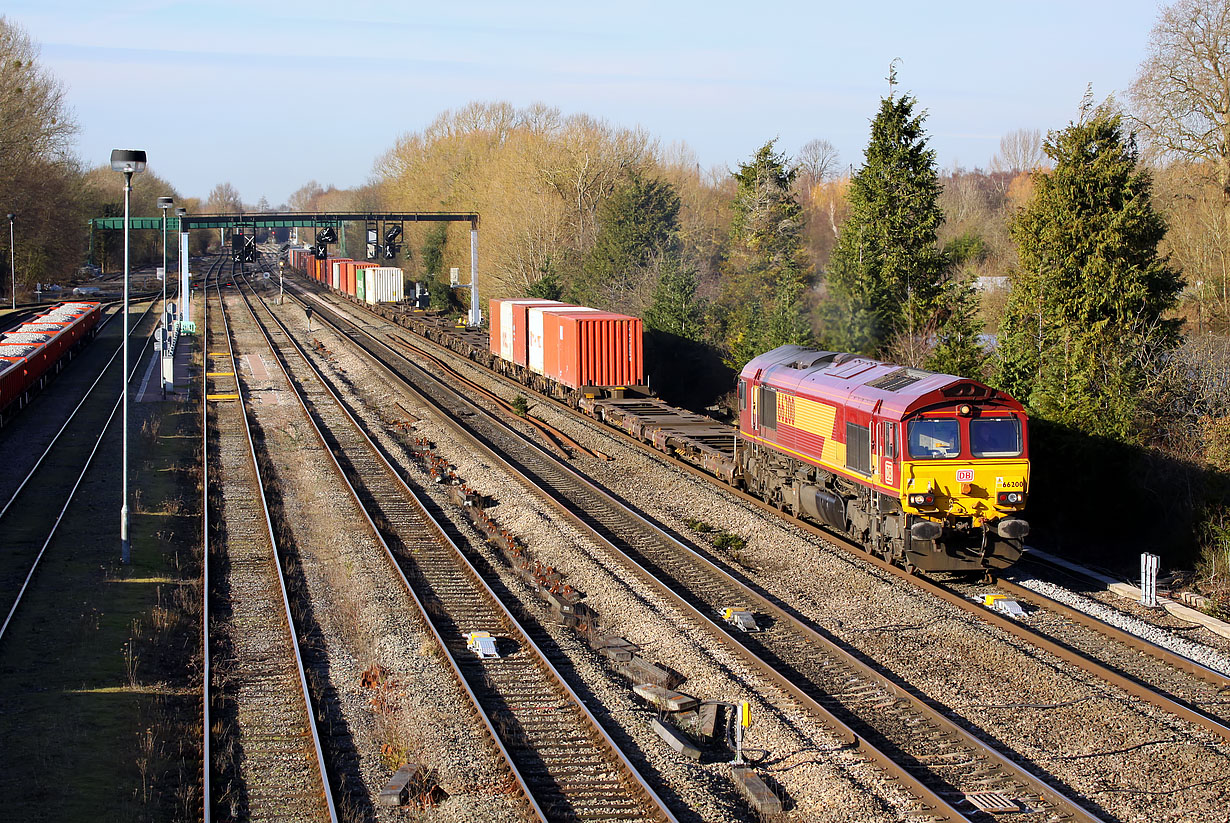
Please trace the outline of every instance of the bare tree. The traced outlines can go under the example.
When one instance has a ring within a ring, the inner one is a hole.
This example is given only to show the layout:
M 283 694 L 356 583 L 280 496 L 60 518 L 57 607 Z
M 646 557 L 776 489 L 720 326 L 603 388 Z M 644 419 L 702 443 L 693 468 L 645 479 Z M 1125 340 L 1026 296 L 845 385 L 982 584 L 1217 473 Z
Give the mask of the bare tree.
M 1223 191 L 1230 197 L 1230 30 L 1230 4 L 1225 0 L 1179 0 L 1163 11 L 1150 36 L 1149 51 L 1130 90 L 1137 120 L 1151 147 L 1162 154 L 1208 164 Z
M 839 155 L 837 149 L 828 141 L 824 139 L 812 139 L 802 146 L 796 159 L 800 172 L 800 177 L 805 179 L 805 184 L 810 187 L 822 182 L 826 182 L 834 176 L 838 169 L 839 161 Z
M 224 182 L 216 185 L 211 191 L 205 203 L 206 211 L 212 213 L 237 213 L 243 211 L 242 200 L 236 188 L 230 182 Z
M 991 171 L 999 173 L 1018 174 L 1037 170 L 1045 166 L 1046 158 L 1043 148 L 1043 137 L 1039 129 L 1017 129 L 1001 137 L 999 150 L 991 161 Z

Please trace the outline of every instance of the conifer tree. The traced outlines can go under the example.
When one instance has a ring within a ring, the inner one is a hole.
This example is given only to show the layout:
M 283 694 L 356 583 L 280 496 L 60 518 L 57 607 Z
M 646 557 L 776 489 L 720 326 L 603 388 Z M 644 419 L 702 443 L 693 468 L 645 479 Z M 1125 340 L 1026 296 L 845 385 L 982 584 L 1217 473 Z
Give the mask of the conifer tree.
M 1000 336 L 998 382 L 1003 388 L 1030 404 L 1035 413 L 1083 432 L 1134 441 L 1142 430 L 1138 418 L 1145 388 L 1144 362 L 1176 341 L 1177 322 L 1163 317 L 1174 306 L 1180 287 L 1179 275 L 1157 251 L 1166 226 L 1151 204 L 1152 175 L 1139 164 L 1135 142 L 1124 137 L 1121 114 L 1108 103 L 1095 108 L 1086 100 L 1080 120 L 1047 137 L 1044 150 L 1054 163 L 1054 171 L 1036 174 L 1034 194 L 1009 229 L 1018 246 L 1020 263 Z
M 925 363 L 925 368 L 939 372 L 982 380 L 986 359 L 986 354 L 979 339 L 984 327 L 978 313 L 978 298 L 971 278 L 958 276 L 949 283 L 944 301 L 947 307 L 944 311 L 935 332 L 935 345 Z
M 802 240 L 803 215 L 792 188 L 796 170 L 788 166 L 788 158 L 774 150 L 775 140 L 762 145 L 752 160 L 733 174 L 737 182 L 731 237 L 731 251 L 722 272 L 722 292 L 712 315 L 728 364 L 737 367 L 758 354 L 784 344 L 807 344 L 812 339 L 804 300 L 810 281 Z
M 945 266 L 935 235 L 943 219 L 934 150 L 929 148 L 923 128 L 925 113 L 915 114 L 916 98 L 906 95 L 895 97 L 890 91 L 874 120 L 864 165 L 853 175 L 848 195 L 850 211 L 831 256 L 827 276 L 839 308 L 830 315 L 839 325 L 832 332 L 834 346 L 870 354 L 882 352 L 897 334 L 913 334 L 931 323 L 945 293 Z
M 573 286 L 573 297 L 579 303 L 621 311 L 636 311 L 646 302 L 659 277 L 659 268 L 664 262 L 668 267 L 679 257 L 678 222 L 680 198 L 669 183 L 633 172 L 626 184 L 601 203 L 598 210 L 598 230 L 594 246 L 587 256 Z
M 651 304 L 644 318 L 646 328 L 664 332 L 682 338 L 698 342 L 704 337 L 703 315 L 703 305 L 697 298 L 698 277 L 695 270 L 675 259 L 662 270 Z

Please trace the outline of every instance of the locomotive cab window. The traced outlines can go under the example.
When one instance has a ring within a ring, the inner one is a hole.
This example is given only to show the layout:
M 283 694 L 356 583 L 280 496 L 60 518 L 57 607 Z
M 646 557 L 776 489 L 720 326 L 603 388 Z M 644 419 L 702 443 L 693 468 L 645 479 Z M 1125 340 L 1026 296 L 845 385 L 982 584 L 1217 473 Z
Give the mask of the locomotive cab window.
M 746 381 L 740 380 L 737 387 L 739 409 L 741 411 L 746 409 Z
M 959 457 L 961 449 L 959 420 L 950 418 L 926 418 L 913 420 L 908 423 L 908 447 L 910 457 L 914 459 L 947 459 Z
M 1002 418 L 978 418 L 970 421 L 970 445 L 973 456 L 982 458 L 1003 457 L 1016 457 L 1022 453 L 1021 423 L 1015 416 Z

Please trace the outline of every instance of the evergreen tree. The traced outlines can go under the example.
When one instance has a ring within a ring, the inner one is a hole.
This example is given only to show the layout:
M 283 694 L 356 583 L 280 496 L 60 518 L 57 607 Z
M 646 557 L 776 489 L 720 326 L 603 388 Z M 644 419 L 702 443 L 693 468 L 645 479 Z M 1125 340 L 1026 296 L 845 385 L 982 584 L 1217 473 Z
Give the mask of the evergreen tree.
M 954 278 L 948 285 L 948 293 L 944 299 L 947 309 L 943 312 L 935 332 L 935 345 L 925 363 L 925 368 L 939 372 L 982 380 L 987 357 L 979 339 L 984 327 L 979 315 L 978 297 L 972 281 L 972 275 Z
M 796 170 L 788 166 L 788 158 L 774 151 L 775 140 L 762 145 L 753 159 L 733 174 L 737 182 L 731 237 L 731 251 L 722 272 L 722 293 L 712 315 L 728 364 L 737 367 L 758 354 L 784 344 L 809 344 L 811 337 L 804 298 L 810 284 L 802 237 L 803 213 L 792 191 Z
M 678 219 L 681 202 L 673 187 L 668 182 L 647 178 L 634 171 L 626 184 L 601 203 L 598 212 L 599 227 L 594 246 L 586 258 L 573 286 L 573 297 L 579 303 L 620 311 L 639 313 L 649 299 L 649 294 L 659 279 L 659 266 L 664 262 L 669 266 L 679 256 Z
M 702 303 L 697 298 L 698 277 L 695 270 L 676 260 L 662 270 L 650 307 L 643 318 L 647 329 L 656 330 L 697 342 L 702 340 L 704 332 L 703 318 L 704 314 Z
M 1038 415 L 1085 432 L 1133 442 L 1142 430 L 1138 417 L 1145 387 L 1144 363 L 1176 340 L 1177 322 L 1162 317 L 1175 303 L 1181 285 L 1178 274 L 1157 251 L 1166 226 L 1151 204 L 1152 175 L 1140 165 L 1134 141 L 1124 138 L 1121 115 L 1107 103 L 1094 109 L 1086 102 L 1080 121 L 1048 136 L 1044 150 L 1054 162 L 1054 171 L 1036 174 L 1034 194 L 1009 228 L 1019 250 L 1020 265 L 1001 331 L 998 382 L 1004 388 L 1029 404 Z
M 946 294 L 944 259 L 938 248 L 936 232 L 943 219 L 934 150 L 929 148 L 923 128 L 925 113 L 915 114 L 916 98 L 906 95 L 898 98 L 889 93 L 873 122 L 865 163 L 852 178 L 848 198 L 850 212 L 830 259 L 827 276 L 839 308 L 833 315 L 840 325 L 832 331 L 836 347 L 867 353 L 882 352 L 897 334 L 914 334 L 932 324 Z
M 526 297 L 561 301 L 563 289 L 558 276 L 548 262 L 544 267 L 541 276 L 526 289 Z

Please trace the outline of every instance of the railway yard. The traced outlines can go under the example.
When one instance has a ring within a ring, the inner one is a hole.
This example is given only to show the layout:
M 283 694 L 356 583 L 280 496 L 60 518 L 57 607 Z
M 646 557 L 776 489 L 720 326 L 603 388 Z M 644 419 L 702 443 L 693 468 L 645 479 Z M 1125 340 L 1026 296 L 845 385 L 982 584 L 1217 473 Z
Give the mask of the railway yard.
M 280 296 L 277 249 L 268 246 L 254 265 L 219 257 L 194 260 L 193 333 L 178 342 L 183 369 L 169 397 L 148 389 L 148 355 L 160 301 L 139 294 L 130 317 L 135 422 L 133 563 L 120 565 L 117 517 L 119 308 L 105 300 L 95 339 L 0 429 L 0 613 L 1 788 L 17 820 L 100 807 L 108 819 L 298 820 L 979 821 L 1230 821 L 1230 627 L 1182 609 L 1149 609 L 1031 551 L 994 580 L 939 572 L 912 573 L 707 474 L 734 449 L 721 424 L 648 401 L 587 399 L 578 409 L 491 370 L 486 334 L 414 312 L 404 303 L 371 305 L 288 268 Z

